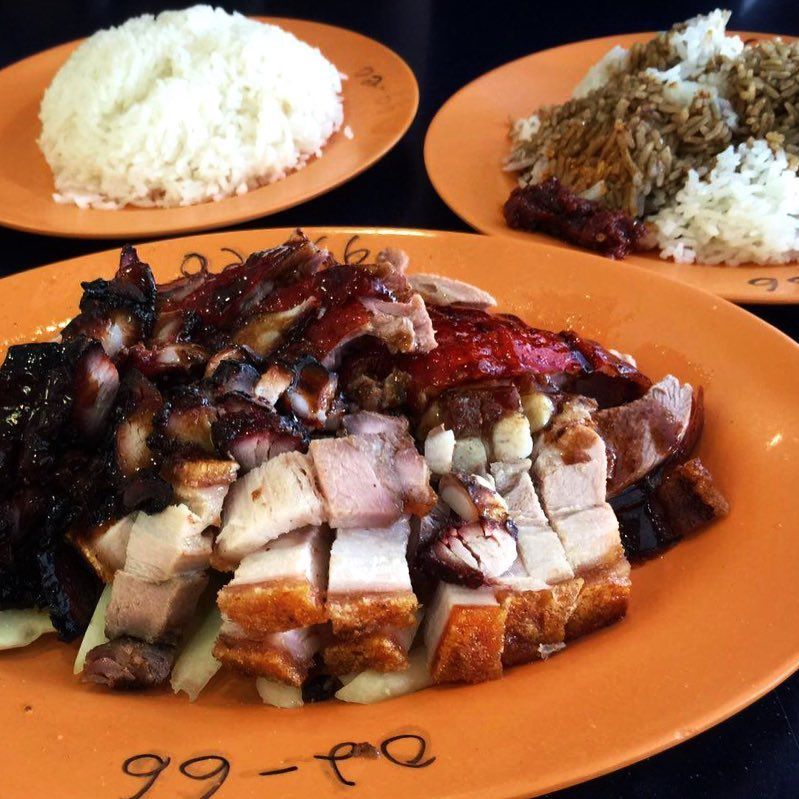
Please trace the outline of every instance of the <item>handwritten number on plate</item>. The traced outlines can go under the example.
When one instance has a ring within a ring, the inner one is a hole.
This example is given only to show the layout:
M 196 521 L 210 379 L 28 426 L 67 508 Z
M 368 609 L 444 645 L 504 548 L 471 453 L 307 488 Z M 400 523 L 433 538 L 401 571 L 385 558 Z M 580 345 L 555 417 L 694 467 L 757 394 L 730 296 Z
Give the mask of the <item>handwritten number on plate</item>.
M 383 76 L 376 72 L 372 66 L 365 66 L 356 71 L 353 75 L 354 78 L 359 79 L 360 83 L 366 86 L 377 87 L 381 85 L 383 81 Z
M 778 285 L 778 281 L 776 278 L 768 277 L 751 278 L 748 282 L 750 285 L 758 287 L 765 287 L 767 292 L 771 292 L 775 291 Z
M 327 755 L 314 755 L 315 759 L 329 761 L 336 778 L 343 784 L 351 787 L 357 784 L 353 781 L 346 779 L 339 768 L 339 761 L 343 761 L 352 758 L 355 752 L 357 744 L 354 742 L 341 742 L 332 747 Z
M 381 752 L 388 760 L 396 765 L 411 768 L 424 768 L 432 764 L 437 759 L 433 756 L 424 761 L 423 759 L 426 752 L 427 744 L 424 738 L 418 735 L 410 734 L 401 734 L 385 739 L 381 744 Z M 405 740 L 416 741 L 418 749 L 415 755 L 409 758 L 401 759 L 391 752 L 391 748 L 392 744 Z
M 216 793 L 226 780 L 230 771 L 230 763 L 226 758 L 216 755 L 209 755 L 207 756 L 200 756 L 189 759 L 180 764 L 179 770 L 185 776 L 194 780 L 212 780 L 216 777 L 219 777 L 218 781 L 198 799 L 209 799 Z M 212 764 L 214 761 L 217 765 L 210 770 L 201 771 L 193 767 L 205 763 Z
M 148 753 L 132 756 L 125 760 L 122 766 L 123 772 L 127 775 L 138 778 L 147 780 L 146 784 L 136 793 L 125 799 L 141 799 L 152 787 L 162 772 L 169 764 L 171 760 L 170 757 L 163 758 L 155 754 Z M 140 761 L 149 761 L 147 760 L 156 761 L 157 765 L 146 771 L 146 764 Z
M 360 237 L 356 234 L 351 237 L 346 243 L 343 255 L 344 263 L 358 265 L 362 264 L 370 255 L 370 250 L 364 247 L 352 249 Z

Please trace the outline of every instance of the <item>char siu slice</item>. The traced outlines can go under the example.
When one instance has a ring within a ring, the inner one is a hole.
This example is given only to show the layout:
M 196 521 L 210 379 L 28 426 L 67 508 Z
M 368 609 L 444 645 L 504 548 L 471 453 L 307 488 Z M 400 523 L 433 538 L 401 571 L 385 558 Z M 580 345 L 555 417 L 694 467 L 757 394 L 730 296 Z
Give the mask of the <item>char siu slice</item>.
M 223 525 L 217 540 L 218 554 L 225 560 L 235 563 L 284 533 L 309 525 L 320 525 L 326 521 L 325 505 L 316 487 L 316 472 L 312 458 L 298 452 L 289 452 L 277 456 L 239 478 L 230 488 L 223 514 Z
M 405 628 L 414 625 L 418 603 L 412 588 L 406 556 L 410 529 L 407 517 L 403 517 L 383 529 L 369 528 L 338 529 L 331 549 L 327 601 L 327 609 L 335 634 L 344 637 L 356 637 L 374 632 L 386 626 Z
M 299 687 L 305 682 L 316 652 L 320 649 L 324 627 L 314 626 L 256 636 L 251 635 L 229 620 L 223 620 L 223 625 L 213 651 L 214 656 L 224 664 L 246 674 L 262 677 Z
M 500 677 L 502 673 L 502 657 L 506 609 L 498 601 L 492 588 L 471 589 L 441 581 L 427 610 L 425 621 L 424 639 L 427 648 L 432 679 L 435 683 L 456 682 L 474 683 Z
M 91 682 L 101 684 L 113 689 L 140 689 L 160 686 L 168 680 L 175 658 L 175 649 L 171 646 L 154 645 L 132 638 L 125 637 L 115 639 L 93 649 L 87 654 L 82 678 L 84 682 Z
M 330 545 L 328 531 L 316 525 L 282 535 L 261 549 L 244 557 L 237 568 L 233 578 L 218 594 L 217 603 L 222 613 L 248 634 L 261 634 L 284 631 L 326 622 L 325 596 Z
M 443 476 L 439 483 L 439 500 L 451 509 L 450 514 L 430 514 L 436 527 L 428 525 L 431 530 L 430 539 L 422 551 L 421 560 L 427 572 L 443 580 L 475 588 L 491 582 L 509 569 L 517 557 L 516 527 L 508 517 L 508 507 L 504 500 L 496 491 L 490 478 L 459 473 L 450 473 Z

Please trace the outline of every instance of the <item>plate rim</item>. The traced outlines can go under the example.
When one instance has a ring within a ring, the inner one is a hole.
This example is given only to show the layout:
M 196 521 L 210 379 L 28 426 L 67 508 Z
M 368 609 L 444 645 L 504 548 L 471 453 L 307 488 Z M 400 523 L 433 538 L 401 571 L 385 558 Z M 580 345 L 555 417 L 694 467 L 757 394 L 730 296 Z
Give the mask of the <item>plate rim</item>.
M 627 757 L 613 757 L 612 751 L 594 760 L 597 766 L 576 779 L 567 779 L 550 784 L 534 795 L 579 784 L 627 766 L 674 747 L 724 721 L 747 707 L 771 691 L 799 669 L 799 656 L 788 659 L 764 678 L 757 680 L 754 688 L 741 689 L 714 711 L 709 711 L 696 718 L 690 729 L 679 736 L 665 734 L 652 737 L 652 744 L 642 747 L 630 748 Z M 747 318 L 760 329 L 788 345 L 793 357 L 799 358 L 799 344 L 786 334 L 749 311 L 721 298 L 709 291 L 687 284 L 674 285 L 675 281 L 661 274 L 640 269 L 633 264 L 621 263 L 622 268 L 638 276 L 637 280 L 651 281 L 655 284 L 669 284 L 670 291 L 704 294 L 706 300 L 721 304 L 725 311 L 741 319 Z M 424 239 L 443 238 L 488 242 L 491 238 L 477 233 L 419 228 L 397 228 L 378 226 L 344 226 L 314 225 L 305 228 L 310 231 L 335 235 L 410 236 Z M 295 229 L 290 227 L 273 227 L 208 232 L 162 239 L 142 241 L 143 247 L 174 245 L 182 241 L 189 242 L 198 238 L 222 240 L 226 237 L 268 235 L 277 238 L 291 233 Z M 0 279 L 0 300 L 5 286 L 22 276 L 29 276 L 64 265 L 96 260 L 118 254 L 118 247 L 108 249 L 46 264 Z M 530 790 L 524 788 L 524 777 L 513 774 L 505 781 L 494 783 L 490 795 L 521 799 L 531 795 Z M 461 797 L 488 797 L 488 793 L 481 788 L 457 794 Z M 540 245 L 556 257 L 564 251 L 552 245 Z M 526 244 L 506 238 L 509 247 L 524 249 Z M 584 254 L 578 252 L 576 258 L 581 259 Z
M 379 50 L 394 62 L 412 93 L 402 121 L 377 149 L 354 170 L 325 185 L 311 191 L 299 199 L 279 204 L 266 211 L 256 210 L 237 214 L 224 220 L 180 225 L 166 223 L 155 227 L 150 240 L 215 230 L 260 219 L 297 207 L 335 190 L 359 176 L 379 162 L 400 143 L 417 117 L 420 100 L 419 83 L 411 66 L 398 52 L 380 41 L 353 29 L 302 17 L 247 15 L 250 19 L 267 24 L 297 23 L 306 24 L 356 38 Z M 139 234 L 120 223 L 112 229 L 99 231 L 62 226 L 50 226 L 46 229 L 8 218 L 0 206 L 0 226 L 20 232 L 61 238 L 111 240 Z M 90 37 L 82 37 L 49 47 L 6 65 L 0 71 L 0 81 L 6 72 L 42 58 L 62 48 L 74 48 Z M 184 208 L 199 208 L 217 203 L 208 201 L 188 206 L 154 209 L 131 209 L 168 212 Z M 296 170 L 282 180 L 301 174 L 303 170 Z M 252 190 L 247 194 L 268 188 L 271 183 Z M 235 198 L 226 197 L 218 203 Z M 344 127 L 348 123 L 345 116 Z M 105 211 L 110 215 L 115 211 Z
M 450 211 L 474 230 L 482 234 L 517 240 L 524 243 L 526 239 L 487 223 L 481 218 L 475 217 L 454 202 L 436 169 L 431 168 L 433 140 L 437 133 L 436 129 L 449 106 L 457 101 L 477 84 L 532 57 L 547 53 L 552 53 L 582 45 L 616 45 L 620 38 L 655 36 L 662 31 L 643 30 L 622 32 L 604 36 L 578 39 L 527 53 L 500 64 L 475 77 L 450 95 L 438 108 L 426 128 L 423 146 L 423 157 L 426 174 L 437 195 Z M 770 292 L 759 294 L 741 289 L 731 289 L 717 292 L 671 275 L 669 279 L 707 291 L 717 297 L 738 304 L 788 305 L 799 304 L 799 294 Z M 738 267 L 708 264 L 680 264 L 666 259 L 661 262 L 667 266 L 706 269 L 734 270 L 739 268 L 766 269 L 777 276 L 794 277 L 799 273 L 799 260 L 786 264 L 743 264 Z M 787 41 L 795 40 L 797 36 L 769 32 L 730 30 L 730 34 L 746 37 L 771 38 L 780 37 Z M 577 250 L 607 267 L 609 259 L 597 253 L 561 242 L 560 246 L 572 250 Z M 553 246 L 531 238 L 525 243 L 532 247 Z M 653 259 L 652 267 L 632 263 L 636 267 L 654 271 L 654 265 L 660 262 Z M 613 266 L 630 262 L 613 260 Z

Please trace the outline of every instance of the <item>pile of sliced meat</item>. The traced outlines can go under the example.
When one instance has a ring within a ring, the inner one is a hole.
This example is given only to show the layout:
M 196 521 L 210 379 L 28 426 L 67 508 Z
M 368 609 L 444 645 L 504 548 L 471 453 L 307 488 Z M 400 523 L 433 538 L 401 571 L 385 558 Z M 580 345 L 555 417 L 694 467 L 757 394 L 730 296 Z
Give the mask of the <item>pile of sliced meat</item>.
M 574 638 L 624 617 L 630 592 L 629 556 L 654 551 L 728 511 L 702 462 L 689 458 L 702 427 L 702 393 L 669 375 L 654 385 L 632 361 L 577 335 L 532 329 L 517 317 L 488 313 L 494 299 L 475 287 L 433 275 L 405 275 L 408 258 L 396 249 L 380 253 L 374 265 L 342 265 L 301 234 L 213 275 L 204 268 L 159 287 L 132 248 L 125 248 L 115 278 L 86 283 L 79 313 L 56 343 L 12 347 L 0 373 L 0 461 L 11 476 L 0 492 L 0 605 L 47 605 L 64 639 L 80 634 L 91 614 L 101 581 L 112 584 L 104 644 L 89 652 L 83 678 L 118 688 L 160 685 L 168 678 L 176 653 L 204 595 L 214 595 L 224 621 L 213 654 L 232 668 L 298 687 L 320 673 L 341 676 L 368 669 L 403 670 L 412 646 L 426 645 L 433 681 L 478 681 L 500 676 L 503 667 L 549 656 Z

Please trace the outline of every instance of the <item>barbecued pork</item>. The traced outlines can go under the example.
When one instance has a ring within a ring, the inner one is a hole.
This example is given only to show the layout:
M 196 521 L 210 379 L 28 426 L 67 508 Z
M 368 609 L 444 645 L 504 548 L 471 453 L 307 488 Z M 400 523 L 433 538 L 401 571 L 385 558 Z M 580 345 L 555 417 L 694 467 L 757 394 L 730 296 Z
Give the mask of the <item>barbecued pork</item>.
M 435 275 L 405 276 L 408 257 L 398 251 L 380 253 L 375 264 L 336 264 L 331 255 L 299 234 L 280 247 L 258 253 L 214 275 L 202 268 L 158 288 L 133 248 L 125 248 L 116 277 L 85 284 L 80 315 L 64 330 L 63 343 L 13 348 L 0 373 L 0 465 L 12 478 L 0 488 L 0 602 L 48 603 L 63 636 L 78 632 L 94 601 L 64 540 L 66 531 L 105 580 L 115 579 L 106 622 L 112 641 L 89 654 L 86 678 L 118 687 L 160 684 L 169 672 L 179 640 L 206 583 L 214 527 L 219 527 L 213 566 L 236 572 L 217 598 L 226 619 L 215 654 L 238 669 L 299 686 L 319 652 L 332 673 L 405 668 L 421 599 L 428 604 L 425 633 L 434 681 L 476 681 L 499 676 L 503 666 L 546 656 L 571 638 L 623 616 L 629 592 L 629 566 L 621 551 L 617 521 L 605 498 L 646 475 L 646 501 L 680 533 L 726 512 L 726 504 L 699 462 L 684 462 L 701 428 L 701 393 L 669 376 L 654 387 L 630 360 L 574 333 L 534 330 L 515 317 L 485 312 L 494 299 L 475 287 Z M 336 531 L 331 552 L 327 524 Z
M 259 550 L 245 556 L 238 566 L 233 578 L 217 595 L 217 604 L 224 615 L 247 633 L 274 633 L 321 623 L 327 620 L 325 601 L 329 553 L 328 532 L 321 527 L 313 526 L 282 535 Z
M 150 644 L 133 638 L 123 637 L 94 648 L 87 655 L 82 677 L 83 681 L 101 684 L 113 689 L 139 689 L 159 686 L 166 682 L 173 666 L 176 654 L 174 647 Z

